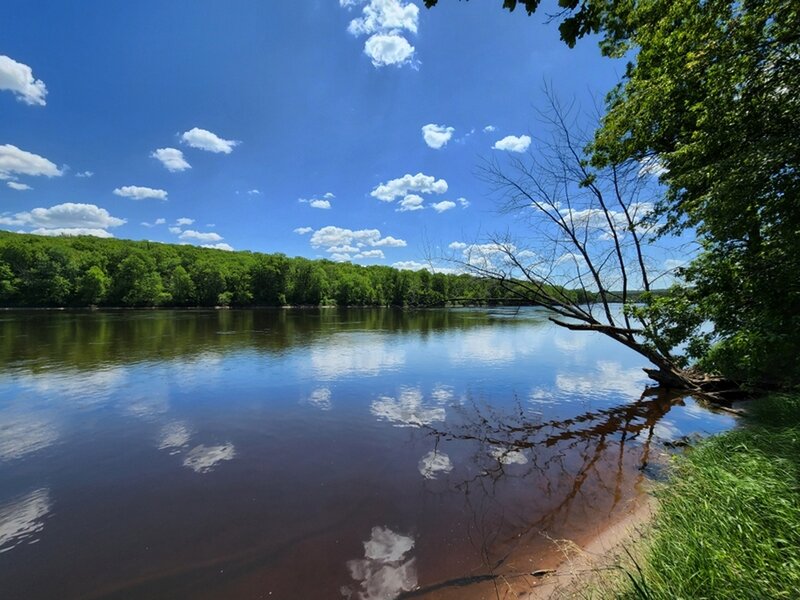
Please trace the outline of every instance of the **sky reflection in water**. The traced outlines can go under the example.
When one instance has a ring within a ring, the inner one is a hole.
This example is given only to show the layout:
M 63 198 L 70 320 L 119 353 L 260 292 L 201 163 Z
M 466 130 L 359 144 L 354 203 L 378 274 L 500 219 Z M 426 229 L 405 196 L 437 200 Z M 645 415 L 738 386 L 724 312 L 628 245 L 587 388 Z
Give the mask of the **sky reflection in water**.
M 403 592 L 494 568 L 526 569 L 552 552 L 541 534 L 578 539 L 633 499 L 660 442 L 691 433 L 712 433 L 732 426 L 731 417 L 710 413 L 690 400 L 640 396 L 647 381 L 639 357 L 598 336 L 556 330 L 540 311 L 464 310 L 460 311 L 320 310 L 99 313 L 6 313 L 0 321 L 0 589 L 24 598 L 211 598 L 273 593 L 272 598 L 393 598 Z

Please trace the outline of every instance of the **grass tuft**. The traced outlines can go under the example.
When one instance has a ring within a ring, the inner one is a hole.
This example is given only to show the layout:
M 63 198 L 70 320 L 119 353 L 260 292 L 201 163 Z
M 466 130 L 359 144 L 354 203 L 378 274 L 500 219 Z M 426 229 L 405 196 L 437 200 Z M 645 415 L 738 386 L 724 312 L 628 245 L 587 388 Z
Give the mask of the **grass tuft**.
M 800 396 L 781 395 L 755 401 L 748 422 L 741 428 L 704 441 L 676 460 L 676 472 L 670 483 L 659 492 L 659 510 L 654 523 L 652 538 L 641 569 L 629 574 L 630 584 L 622 597 L 656 599 L 798 598 L 800 593 Z

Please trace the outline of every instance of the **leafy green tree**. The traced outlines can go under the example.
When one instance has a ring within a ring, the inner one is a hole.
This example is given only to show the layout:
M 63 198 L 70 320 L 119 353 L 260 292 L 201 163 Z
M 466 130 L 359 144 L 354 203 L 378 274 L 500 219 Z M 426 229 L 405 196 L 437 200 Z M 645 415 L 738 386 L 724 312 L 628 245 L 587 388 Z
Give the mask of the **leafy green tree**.
M 208 259 L 199 261 L 192 266 L 190 272 L 196 290 L 196 294 L 199 304 L 206 306 L 213 306 L 219 303 L 219 295 L 226 291 L 226 286 L 225 275 L 220 265 Z
M 800 156 L 800 58 L 800 9 L 791 0 L 761 0 L 757 2 L 661 0 L 637 5 L 629 16 L 633 25 L 629 37 L 613 49 L 618 55 L 632 47 L 639 49 L 634 63 L 630 64 L 625 78 L 609 97 L 609 110 L 594 143 L 594 161 L 600 165 L 629 158 L 640 160 L 645 170 L 659 175 L 668 192 L 658 208 L 667 221 L 666 234 L 694 227 L 701 241 L 701 254 L 683 273 L 693 292 L 690 298 L 715 328 L 710 338 L 697 328 L 685 330 L 686 340 L 693 342 L 702 366 L 740 380 L 799 381 L 800 322 Z M 698 343 L 703 335 L 712 345 Z
M 110 286 L 110 280 L 106 273 L 99 267 L 95 265 L 89 268 L 80 278 L 77 289 L 77 298 L 80 303 L 90 305 L 98 304 L 104 300 Z
M 133 254 L 124 259 L 120 264 L 114 279 L 114 297 L 124 305 L 129 306 L 154 306 L 162 303 L 169 297 L 164 291 L 161 276 L 155 269 L 154 261 L 146 255 Z
M 181 264 L 173 270 L 169 280 L 168 290 L 171 296 L 173 303 L 179 306 L 186 306 L 192 304 L 195 299 L 195 290 L 194 283 L 185 268 Z
M 18 289 L 17 290 L 18 281 L 9 265 L 3 261 L 0 261 L 0 303 L 12 303 L 17 295 Z

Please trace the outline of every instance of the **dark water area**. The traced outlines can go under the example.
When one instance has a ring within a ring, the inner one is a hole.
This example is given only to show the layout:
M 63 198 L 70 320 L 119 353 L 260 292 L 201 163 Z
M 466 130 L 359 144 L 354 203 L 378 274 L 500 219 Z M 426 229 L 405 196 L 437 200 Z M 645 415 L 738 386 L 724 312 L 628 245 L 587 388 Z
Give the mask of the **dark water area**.
M 707 411 L 692 400 L 641 395 L 647 383 L 640 357 L 598 335 L 565 331 L 550 324 L 539 309 L 396 310 L 306 310 L 87 312 L 10 312 L 0 314 L 0 596 L 4 599 L 163 599 L 261 598 L 318 599 L 467 598 L 465 589 L 440 584 L 488 574 L 501 574 L 525 586 L 525 574 L 553 560 L 553 539 L 585 539 L 601 524 L 621 515 L 639 493 L 664 442 L 684 435 L 713 433 L 732 427 L 732 418 Z

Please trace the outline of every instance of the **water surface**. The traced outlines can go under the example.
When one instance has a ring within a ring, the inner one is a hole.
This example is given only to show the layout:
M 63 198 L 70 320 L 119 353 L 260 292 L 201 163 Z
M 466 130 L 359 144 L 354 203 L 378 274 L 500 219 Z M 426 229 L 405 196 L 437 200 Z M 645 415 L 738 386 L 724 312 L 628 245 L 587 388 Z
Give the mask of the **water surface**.
M 553 538 L 585 539 L 601 524 L 625 512 L 648 476 L 661 443 L 683 435 L 713 433 L 732 426 L 731 417 L 708 412 L 691 400 L 641 395 L 647 382 L 640 357 L 596 334 L 567 332 L 552 325 L 539 309 L 419 311 L 321 309 L 260 311 L 0 312 L 0 588 L 3 598 L 195 598 L 466 598 L 467 590 L 495 598 L 493 575 L 503 574 L 517 587 L 528 583 L 524 574 L 553 562 Z

